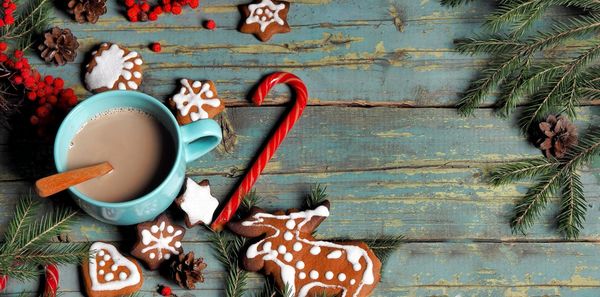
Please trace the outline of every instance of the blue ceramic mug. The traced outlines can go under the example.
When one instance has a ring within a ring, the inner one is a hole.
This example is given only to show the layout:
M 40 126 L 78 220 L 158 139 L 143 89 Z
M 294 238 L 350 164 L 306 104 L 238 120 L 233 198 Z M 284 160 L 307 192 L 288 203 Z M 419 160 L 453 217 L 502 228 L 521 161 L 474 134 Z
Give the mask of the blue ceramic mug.
M 162 123 L 173 138 L 175 145 L 175 154 L 174 163 L 165 180 L 149 193 L 135 199 L 123 202 L 105 202 L 95 200 L 71 186 L 68 191 L 80 207 L 91 216 L 106 223 L 118 225 L 129 225 L 151 220 L 168 208 L 178 194 L 183 184 L 185 177 L 186 164 L 195 160 L 212 150 L 221 142 L 222 136 L 220 125 L 212 119 L 200 120 L 180 127 L 173 114 L 158 100 L 144 93 L 129 91 L 110 91 L 95 95 L 83 101 L 70 112 L 60 126 L 54 144 L 54 158 L 57 171 L 62 172 L 67 170 L 67 157 L 71 141 L 84 124 L 97 115 L 113 109 L 132 108 L 146 112 Z

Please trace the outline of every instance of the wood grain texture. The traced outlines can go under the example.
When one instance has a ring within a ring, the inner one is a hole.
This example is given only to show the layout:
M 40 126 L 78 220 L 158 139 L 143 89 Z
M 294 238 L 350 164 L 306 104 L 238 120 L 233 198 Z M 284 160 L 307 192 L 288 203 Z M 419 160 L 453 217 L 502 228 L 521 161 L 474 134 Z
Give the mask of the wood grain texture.
M 310 186 L 318 182 L 328 186 L 333 215 L 319 227 L 318 238 L 363 237 L 406 234 L 408 242 L 392 255 L 385 269 L 384 280 L 372 296 L 381 297 L 554 296 L 600 297 L 600 159 L 582 173 L 589 209 L 583 233 L 578 241 L 564 242 L 556 233 L 552 222 L 558 208 L 558 199 L 552 199 L 542 217 L 526 236 L 511 233 L 507 222 L 515 203 L 528 187 L 527 181 L 494 189 L 485 182 L 485 173 L 492 166 L 507 161 L 542 155 L 523 138 L 512 120 L 497 118 L 490 107 L 492 97 L 471 118 L 461 118 L 451 106 L 486 61 L 485 57 L 467 57 L 453 51 L 453 40 L 478 33 L 492 1 L 481 1 L 456 9 L 442 8 L 436 0 L 405 1 L 399 0 L 302 0 L 293 2 L 289 17 L 292 33 L 277 35 L 269 43 L 260 43 L 251 36 L 235 31 L 240 18 L 236 7 L 247 0 L 204 0 L 196 11 L 184 10 L 182 17 L 164 16 L 156 23 L 126 23 L 122 4 L 108 0 L 109 12 L 95 25 L 74 23 L 59 9 L 54 24 L 71 28 L 82 46 L 76 61 L 63 67 L 46 66 L 37 56 L 31 60 L 42 72 L 63 77 L 83 99 L 90 95 L 81 85 L 81 72 L 92 48 L 105 41 L 116 42 L 138 51 L 145 59 L 145 80 L 140 89 L 162 100 L 173 94 L 179 78 L 212 79 L 228 105 L 227 114 L 238 136 L 236 148 L 229 154 L 213 152 L 190 165 L 187 173 L 195 179 L 209 178 L 214 196 L 220 199 L 227 197 L 285 110 L 290 92 L 284 87 L 276 87 L 265 102 L 266 107 L 252 107 L 247 95 L 263 75 L 279 70 L 291 71 L 306 81 L 311 97 L 305 113 L 266 168 L 254 189 L 265 198 L 262 206 L 271 209 L 299 207 Z M 19 135 L 0 129 L 0 233 L 4 230 L 19 196 L 27 192 L 35 179 L 53 172 L 51 146 L 25 140 Z M 223 296 L 224 272 L 207 244 L 207 229 L 195 228 L 186 232 L 184 248 L 204 257 L 209 265 L 205 283 L 192 291 L 176 290 L 177 296 Z M 73 241 L 115 241 L 127 252 L 134 236 L 133 228 L 108 226 L 83 215 L 68 237 Z M 65 297 L 81 296 L 77 267 L 62 267 L 60 289 Z M 577 123 L 582 130 L 600 121 L 600 100 L 584 100 Z M 155 285 L 169 282 L 155 273 L 147 272 L 142 296 L 156 296 Z M 35 292 L 38 284 L 10 282 L 6 296 L 17 296 L 20 291 Z M 219 28 L 213 32 L 203 29 L 200 23 L 209 17 L 215 20 Z M 248 285 L 254 291 L 261 287 L 262 277 L 252 273 Z M 553 10 L 547 18 L 560 19 L 574 12 Z M 152 53 L 147 47 L 152 42 L 162 43 L 162 53 Z M 556 48 L 545 58 L 566 56 L 563 48 Z M 580 47 L 585 43 L 575 40 L 568 47 Z M 541 22 L 535 26 L 543 29 L 548 23 Z M 171 211 L 181 222 L 181 214 Z

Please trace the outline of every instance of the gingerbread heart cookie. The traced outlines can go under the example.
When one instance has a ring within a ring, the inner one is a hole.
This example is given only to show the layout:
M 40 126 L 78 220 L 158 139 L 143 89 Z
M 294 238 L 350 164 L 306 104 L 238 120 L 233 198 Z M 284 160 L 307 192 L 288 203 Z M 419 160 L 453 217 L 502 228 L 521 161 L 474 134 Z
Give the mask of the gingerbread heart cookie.
M 90 258 L 84 261 L 82 265 L 82 270 L 85 288 L 88 297 L 113 297 L 125 295 L 133 293 L 139 290 L 143 284 L 143 278 L 141 268 L 137 261 L 131 257 L 125 257 L 118 251 L 116 247 L 110 244 L 102 242 L 96 242 L 90 246 Z
M 180 91 L 171 98 L 168 102 L 170 107 L 176 111 L 176 118 L 180 125 L 184 125 L 202 119 L 212 118 L 224 110 L 225 107 L 223 101 L 218 96 L 216 88 L 213 82 L 209 80 L 205 81 L 195 81 L 188 79 L 182 79 Z
M 172 256 L 176 256 L 183 252 L 182 244 L 181 242 L 185 234 L 185 228 L 172 223 L 170 219 L 164 213 L 153 221 L 142 223 L 137 225 L 138 240 L 134 246 L 131 254 L 145 263 L 152 270 L 158 269 L 165 260 L 169 260 Z

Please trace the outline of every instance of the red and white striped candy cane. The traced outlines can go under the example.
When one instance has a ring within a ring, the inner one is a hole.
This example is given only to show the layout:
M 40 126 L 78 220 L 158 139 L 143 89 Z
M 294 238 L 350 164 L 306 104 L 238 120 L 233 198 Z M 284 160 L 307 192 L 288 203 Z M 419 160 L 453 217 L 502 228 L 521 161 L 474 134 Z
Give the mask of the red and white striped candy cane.
M 266 96 L 272 87 L 278 84 L 288 84 L 295 92 L 296 96 L 296 100 L 291 110 L 287 115 L 282 123 L 279 125 L 267 144 L 251 167 L 238 187 L 211 226 L 213 230 L 221 230 L 226 223 L 232 218 L 241 203 L 243 198 L 251 189 L 268 162 L 272 157 L 278 147 L 296 122 L 300 118 L 308 100 L 308 93 L 305 85 L 300 78 L 290 73 L 284 72 L 277 72 L 268 76 L 262 80 L 252 98 L 253 102 L 257 105 L 261 105 Z
M 56 297 L 57 293 L 58 286 L 59 280 L 59 272 L 58 268 L 54 265 L 50 264 L 45 266 L 45 281 L 44 292 L 43 296 L 46 297 Z

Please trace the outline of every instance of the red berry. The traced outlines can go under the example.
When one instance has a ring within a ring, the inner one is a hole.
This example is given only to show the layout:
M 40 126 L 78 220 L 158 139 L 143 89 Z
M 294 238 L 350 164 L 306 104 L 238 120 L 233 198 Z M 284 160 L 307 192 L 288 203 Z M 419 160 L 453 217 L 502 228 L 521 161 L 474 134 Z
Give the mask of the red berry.
M 67 102 L 69 106 L 75 106 L 78 102 L 77 97 L 73 96 L 68 98 L 68 102 Z
M 150 9 L 150 5 L 147 3 L 143 3 L 141 6 L 141 10 L 145 12 L 148 12 Z
M 23 51 L 19 50 L 15 50 L 14 53 L 15 58 L 20 59 L 23 57 Z
M 36 115 L 41 118 L 47 117 L 50 111 L 45 106 L 41 106 L 36 109 Z
M 164 5 L 169 4 L 172 2 L 169 0 L 162 0 L 162 2 Z
M 46 102 L 52 105 L 56 104 L 58 100 L 58 99 L 55 95 L 51 95 L 46 98 Z
M 36 93 L 34 92 L 28 92 L 27 95 L 27 99 L 31 101 L 34 101 L 37 97 Z
M 172 292 L 172 289 L 168 286 L 162 286 L 160 289 L 160 295 L 165 296 L 171 296 Z
M 216 22 L 214 20 L 210 19 L 209 20 L 205 22 L 205 28 L 211 30 L 217 29 L 216 28 Z
M 132 22 L 138 22 L 138 17 L 136 16 L 129 16 L 129 20 Z
M 150 21 L 156 21 L 158 19 L 158 15 L 154 12 L 150 12 L 152 13 L 149 13 L 148 18 Z
M 162 14 L 163 12 L 163 10 L 161 6 L 156 6 L 155 8 L 154 6 L 153 12 L 157 14 L 158 15 Z
M 37 125 L 39 122 L 39 118 L 37 116 L 33 115 L 30 118 L 30 123 L 33 125 Z
M 135 4 L 135 0 L 125 0 L 125 5 L 128 7 L 130 7 L 134 5 Z
M 64 80 L 61 78 L 55 78 L 53 83 L 54 87 L 60 89 L 64 87 Z
M 49 75 L 48 75 L 44 77 L 44 81 L 47 85 L 51 85 L 52 84 L 54 80 L 53 76 Z
M 64 89 L 62 94 L 60 95 L 67 97 L 73 97 L 75 96 L 74 92 L 72 88 L 66 88 L 68 89 Z
M 21 76 L 15 76 L 13 80 L 15 84 L 19 85 L 23 83 L 23 77 Z
M 151 47 L 150 47 L 153 52 L 161 52 L 161 47 L 160 43 L 156 42 L 155 42 L 151 44 Z
M 169 4 L 164 4 L 163 6 L 163 10 L 166 12 L 171 12 L 172 10 L 172 6 Z
M 14 23 L 14 17 L 11 15 L 6 15 L 4 20 L 6 24 L 6 25 L 10 25 Z
M 177 4 L 176 4 L 172 6 L 172 13 L 176 15 L 177 15 L 181 14 L 182 10 L 181 6 Z
M 0 51 L 3 52 L 8 48 L 8 46 L 6 42 L 0 42 Z
M 193 9 L 197 8 L 199 5 L 199 0 L 192 0 L 190 1 L 189 2 L 189 6 Z

